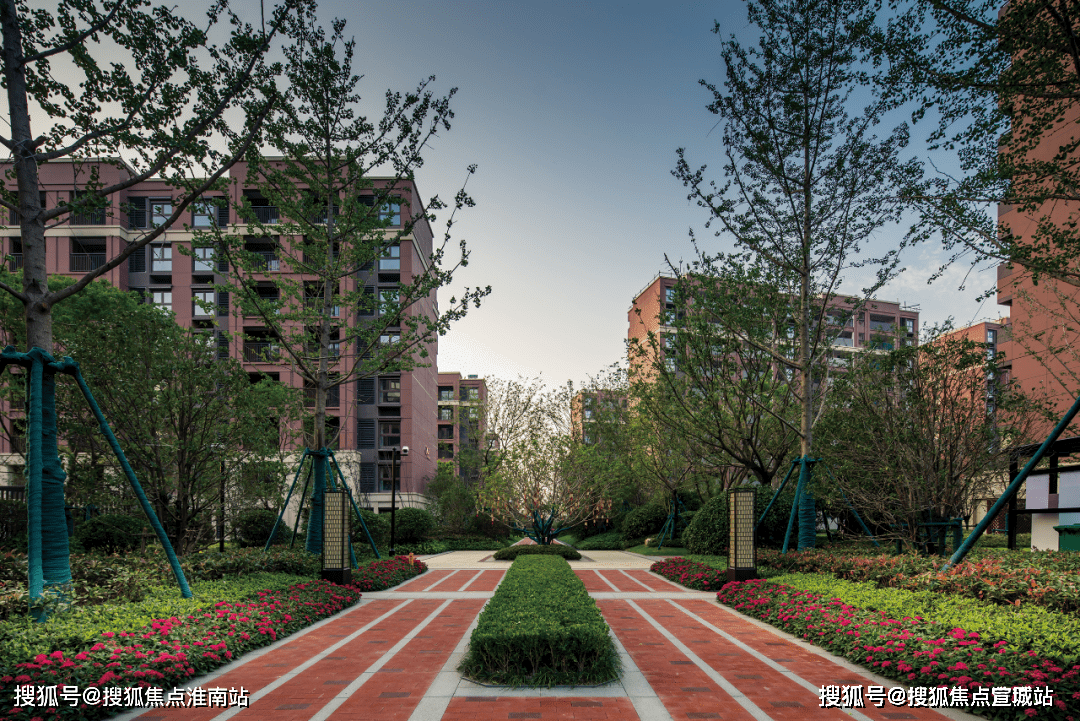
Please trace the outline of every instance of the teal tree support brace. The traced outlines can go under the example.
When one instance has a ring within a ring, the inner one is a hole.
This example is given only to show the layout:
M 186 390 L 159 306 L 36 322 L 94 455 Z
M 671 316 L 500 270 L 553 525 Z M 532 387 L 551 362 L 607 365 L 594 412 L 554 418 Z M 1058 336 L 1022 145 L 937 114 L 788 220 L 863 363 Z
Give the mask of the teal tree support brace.
M 291 485 L 284 503 L 264 547 L 264 553 L 267 552 L 282 521 L 285 510 L 288 506 L 294 491 L 304 464 L 309 452 L 305 449 L 298 464 L 292 485 Z M 301 496 L 301 505 L 303 500 Z M 299 519 L 299 510 L 297 516 Z
M 310 509 L 308 519 L 308 529 L 306 543 L 306 549 L 310 554 L 321 555 L 323 548 L 323 523 L 324 495 L 326 488 L 327 453 L 325 449 L 309 452 L 314 461 L 314 482 L 310 502 Z
M 64 372 L 73 375 L 98 423 L 100 429 L 110 445 L 131 485 L 133 490 L 151 525 L 164 549 L 172 571 L 180 589 L 183 598 L 193 598 L 192 593 L 184 575 L 175 552 L 163 527 L 147 498 L 134 472 L 79 370 L 78 364 L 66 356 L 60 364 L 55 364 Z
M 31 606 L 42 598 L 46 586 L 61 586 L 71 582 L 69 547 L 64 504 L 64 482 L 67 477 L 59 461 L 55 404 L 55 373 L 60 372 L 74 377 L 99 423 L 165 549 L 184 598 L 192 596 L 172 547 L 119 445 L 79 371 L 78 364 L 68 357 L 57 363 L 45 350 L 34 348 L 24 355 L 8 345 L 0 355 L 0 372 L 8 365 L 15 364 L 29 369 L 27 390 L 28 412 L 27 445 L 28 566 L 28 583 Z M 35 618 L 43 622 L 47 617 L 39 610 L 34 610 Z

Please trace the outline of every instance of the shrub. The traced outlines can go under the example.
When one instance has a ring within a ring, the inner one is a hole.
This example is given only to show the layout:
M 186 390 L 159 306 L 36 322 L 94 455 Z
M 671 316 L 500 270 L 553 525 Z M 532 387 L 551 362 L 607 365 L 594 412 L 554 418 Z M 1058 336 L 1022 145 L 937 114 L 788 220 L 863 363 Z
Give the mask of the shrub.
M 26 552 L 26 537 L 28 517 L 26 503 L 21 501 L 2 499 L 0 503 L 0 550 L 10 550 Z
M 664 507 L 654 502 L 631 510 L 622 520 L 621 531 L 624 538 L 629 539 L 636 539 L 651 535 L 660 531 L 667 519 L 668 513 Z
M 360 509 L 360 514 L 373 540 L 380 551 L 386 550 L 389 537 L 389 516 L 385 514 L 379 514 L 367 509 Z M 354 516 L 350 519 L 351 527 L 351 539 L 354 545 L 369 546 L 368 539 L 359 521 Z
M 591 536 L 579 542 L 576 546 L 579 550 L 622 550 L 625 546 L 625 542 L 620 532 L 616 531 L 609 531 L 595 536 Z
M 437 541 L 446 545 L 446 550 L 450 551 L 467 550 L 498 550 L 510 545 L 511 541 L 507 537 L 497 538 L 489 538 L 482 536 L 463 536 L 459 537 L 447 537 Z
M 938 573 L 944 559 L 923 557 L 911 553 L 898 556 L 874 556 L 859 552 L 845 553 L 841 551 L 813 549 L 782 555 L 773 550 L 761 549 L 758 554 L 758 564 L 793 572 L 823 572 L 852 581 L 871 581 L 882 587 L 891 587 L 964 596 L 1002 605 L 1036 604 L 1063 613 L 1080 613 L 1080 593 L 1074 580 L 1080 571 L 1080 554 L 1069 551 L 1057 551 L 1013 553 L 990 549 L 975 553 L 943 573 Z
M 239 513 L 233 522 L 233 532 L 241 548 L 255 547 L 263 548 L 273 529 L 278 517 L 277 512 L 265 509 L 249 509 Z M 288 542 L 292 534 L 284 521 L 277 527 L 272 545 L 282 545 Z
M 522 555 L 557 555 L 569 560 L 581 560 L 581 554 L 571 546 L 556 544 L 548 545 L 519 545 L 509 546 L 498 550 L 494 555 L 494 560 L 513 560 Z
M 120 514 L 108 514 L 94 517 L 79 525 L 76 536 L 84 549 L 88 551 L 97 551 L 109 554 L 131 551 L 139 546 L 143 529 L 147 527 L 146 522 L 142 519 Z
M 722 555 L 726 554 L 729 537 L 729 519 L 728 494 L 723 492 L 716 495 L 695 513 L 689 527 L 683 532 L 682 539 L 685 548 L 695 554 Z M 786 489 L 773 505 L 759 530 L 758 547 L 781 547 L 794 497 L 794 489 Z M 771 488 L 758 487 L 755 497 L 755 522 L 766 510 L 774 492 Z M 797 520 L 792 534 L 794 543 L 797 531 Z
M 537 686 L 596 684 L 612 680 L 618 676 L 620 662 L 610 632 L 595 602 L 564 559 L 547 556 L 525 556 L 515 561 L 480 616 L 470 639 L 469 650 L 459 669 L 469 677 L 485 683 Z
M 400 543 L 413 543 L 421 541 L 431 534 L 435 526 L 435 520 L 428 511 L 418 508 L 403 508 L 397 510 L 394 523 L 395 529 L 395 542 Z

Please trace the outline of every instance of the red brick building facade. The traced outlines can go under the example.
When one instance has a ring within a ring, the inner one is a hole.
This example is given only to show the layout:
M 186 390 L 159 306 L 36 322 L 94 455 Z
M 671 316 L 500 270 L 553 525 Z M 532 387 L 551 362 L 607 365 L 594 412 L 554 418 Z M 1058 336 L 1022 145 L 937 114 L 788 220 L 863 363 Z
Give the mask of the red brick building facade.
M 272 225 L 279 221 L 278 210 L 261 199 L 258 189 L 245 183 L 248 168 L 244 162 L 231 168 L 226 190 L 207 193 L 206 199 L 225 197 L 225 206 L 193 206 L 183 225 L 179 223 L 103 277 L 119 289 L 141 292 L 148 301 L 173 311 L 178 323 L 213 335 L 220 356 L 237 358 L 251 374 L 260 373 L 298 388 L 303 382 L 280 357 L 268 360 L 267 352 L 273 353 L 273 340 L 256 318 L 234 314 L 235 300 L 213 288 L 228 270 L 207 248 L 194 257 L 178 252 L 191 246 L 193 229 L 218 225 L 246 238 L 245 249 L 265 256 L 267 279 L 282 273 L 301 280 L 274 251 L 280 245 L 298 243 L 301 239 L 288 236 L 248 237 L 235 209 L 246 197 L 262 223 Z M 340 465 L 369 508 L 389 508 L 392 448 L 402 445 L 411 447 L 409 457 L 403 458 L 399 487 L 406 505 L 419 504 L 427 480 L 434 477 L 436 463 L 437 369 L 432 365 L 401 373 L 391 373 L 345 382 L 330 399 L 330 426 L 341 429 L 335 444 Z M 47 273 L 78 277 L 102 265 L 171 214 L 175 190 L 163 180 L 148 180 L 111 196 L 109 208 L 78 216 L 74 215 L 47 231 Z M 432 251 L 432 230 L 423 218 L 384 258 L 348 278 L 342 292 L 361 288 L 376 295 L 410 281 L 425 268 Z M 89 175 L 89 166 L 60 162 L 40 167 L 41 193 L 46 208 L 54 208 L 76 196 Z M 22 252 L 19 227 L 12 217 L 0 229 L 0 242 L 11 270 L 21 268 Z M 402 206 L 392 219 L 400 228 L 401 218 L 424 211 L 414 183 L 403 182 L 395 190 Z M 3 439 L 0 453 L 11 483 L 21 483 L 21 460 Z M 100 180 L 106 185 L 131 177 L 132 171 L 107 163 L 97 163 Z M 430 316 L 436 311 L 435 291 L 405 312 Z M 337 370 L 346 370 L 356 349 L 341 345 Z M 341 310 L 341 324 L 364 324 L 365 318 Z M 428 358 L 437 358 L 437 339 L 428 344 Z M 389 179 L 373 177 L 374 184 L 385 186 Z

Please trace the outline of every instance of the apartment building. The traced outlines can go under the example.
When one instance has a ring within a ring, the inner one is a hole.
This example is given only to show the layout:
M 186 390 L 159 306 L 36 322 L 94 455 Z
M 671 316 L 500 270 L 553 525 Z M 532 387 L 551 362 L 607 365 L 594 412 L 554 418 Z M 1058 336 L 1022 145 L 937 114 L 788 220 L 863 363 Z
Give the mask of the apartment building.
M 830 351 L 830 364 L 841 368 L 852 354 L 869 350 L 889 350 L 902 345 L 917 345 L 919 336 L 919 306 L 875 299 L 866 301 L 857 312 L 853 312 L 855 304 L 842 296 L 832 298 L 826 314 L 837 336 Z M 649 332 L 662 337 L 675 332 L 674 324 L 678 311 L 675 304 L 677 278 L 658 273 L 634 298 L 628 313 L 628 338 L 647 349 Z M 647 358 L 647 363 L 655 359 Z
M 459 474 L 465 474 L 458 462 L 462 448 L 477 448 L 483 433 L 483 404 L 488 400 L 486 381 L 474 374 L 464 377 L 458 372 L 439 372 L 438 377 L 438 422 L 437 427 L 438 449 L 438 461 L 453 462 Z
M 103 277 L 118 288 L 138 292 L 149 302 L 173 312 L 178 323 L 212 335 L 220 357 L 238 358 L 254 379 L 263 375 L 295 387 L 304 385 L 278 352 L 272 332 L 256 318 L 234 313 L 235 301 L 228 293 L 214 290 L 229 270 L 226 261 L 214 257 L 213 249 L 198 249 L 193 257 L 178 252 L 191 246 L 194 229 L 218 226 L 245 237 L 245 250 L 262 255 L 266 280 L 283 273 L 299 281 L 306 276 L 292 271 L 277 250 L 287 244 L 295 248 L 303 239 L 289 236 L 248 236 L 235 209 L 246 198 L 262 223 L 272 226 L 281 220 L 279 209 L 268 204 L 255 187 L 247 183 L 247 163 L 239 163 L 230 170 L 226 189 L 205 195 L 206 202 L 193 204 L 185 226 L 179 223 Z M 394 448 L 408 445 L 411 454 L 401 460 L 399 487 L 405 505 L 420 505 L 426 481 L 434 477 L 437 456 L 436 421 L 437 370 L 433 366 L 350 381 L 338 387 L 328 398 L 328 423 L 340 465 L 367 507 L 389 510 Z M 102 265 L 171 215 L 177 191 L 163 180 L 148 180 L 112 196 L 108 207 L 88 214 L 74 215 L 47 231 L 47 272 L 78 277 Z M 423 272 L 432 251 L 432 230 L 423 219 L 385 257 L 347 278 L 345 291 L 359 289 L 378 298 Z M 78 196 L 91 168 L 58 162 L 40 167 L 42 201 L 49 209 Z M 414 183 L 405 181 L 392 190 L 401 203 L 391 214 L 391 225 L 401 227 L 402 218 L 424 210 Z M 19 270 L 22 259 L 20 231 L 13 217 L 0 233 L 9 268 Z M 134 176 L 134 171 L 122 164 L 98 162 L 99 181 L 106 185 Z M 3 440 L 0 453 L 12 482 L 21 483 L 21 460 Z M 343 343 L 331 347 L 339 356 L 331 371 L 344 372 L 355 358 L 356 350 Z M 436 312 L 435 291 L 405 312 L 430 315 Z M 344 308 L 336 311 L 343 326 L 371 321 Z M 386 188 L 391 178 L 371 178 L 377 188 Z M 427 345 L 428 357 L 437 357 L 437 339 Z M 273 285 L 265 284 L 268 294 L 275 292 Z

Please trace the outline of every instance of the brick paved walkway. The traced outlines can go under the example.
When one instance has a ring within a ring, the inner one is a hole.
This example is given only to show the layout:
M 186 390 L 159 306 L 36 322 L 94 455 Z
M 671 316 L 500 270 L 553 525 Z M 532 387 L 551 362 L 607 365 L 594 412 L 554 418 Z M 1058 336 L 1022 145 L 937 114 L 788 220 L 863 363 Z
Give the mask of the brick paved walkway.
M 127 712 L 120 720 L 161 721 L 315 721 L 332 720 L 447 721 L 487 721 L 491 719 L 643 719 L 700 719 L 796 721 L 803 718 L 869 721 L 976 719 L 958 711 L 889 707 L 845 711 L 819 708 L 818 687 L 824 684 L 893 686 L 890 682 L 716 604 L 714 594 L 691 592 L 647 571 L 648 562 L 626 553 L 573 564 L 613 631 L 625 668 L 621 680 L 597 688 L 515 689 L 484 687 L 462 679 L 456 670 L 479 612 L 502 578 L 506 568 L 475 553 L 461 556 L 456 569 L 452 553 L 439 556 L 432 570 L 390 591 L 366 594 L 359 605 L 192 682 L 192 686 L 247 688 L 251 707 L 223 709 L 150 709 Z

